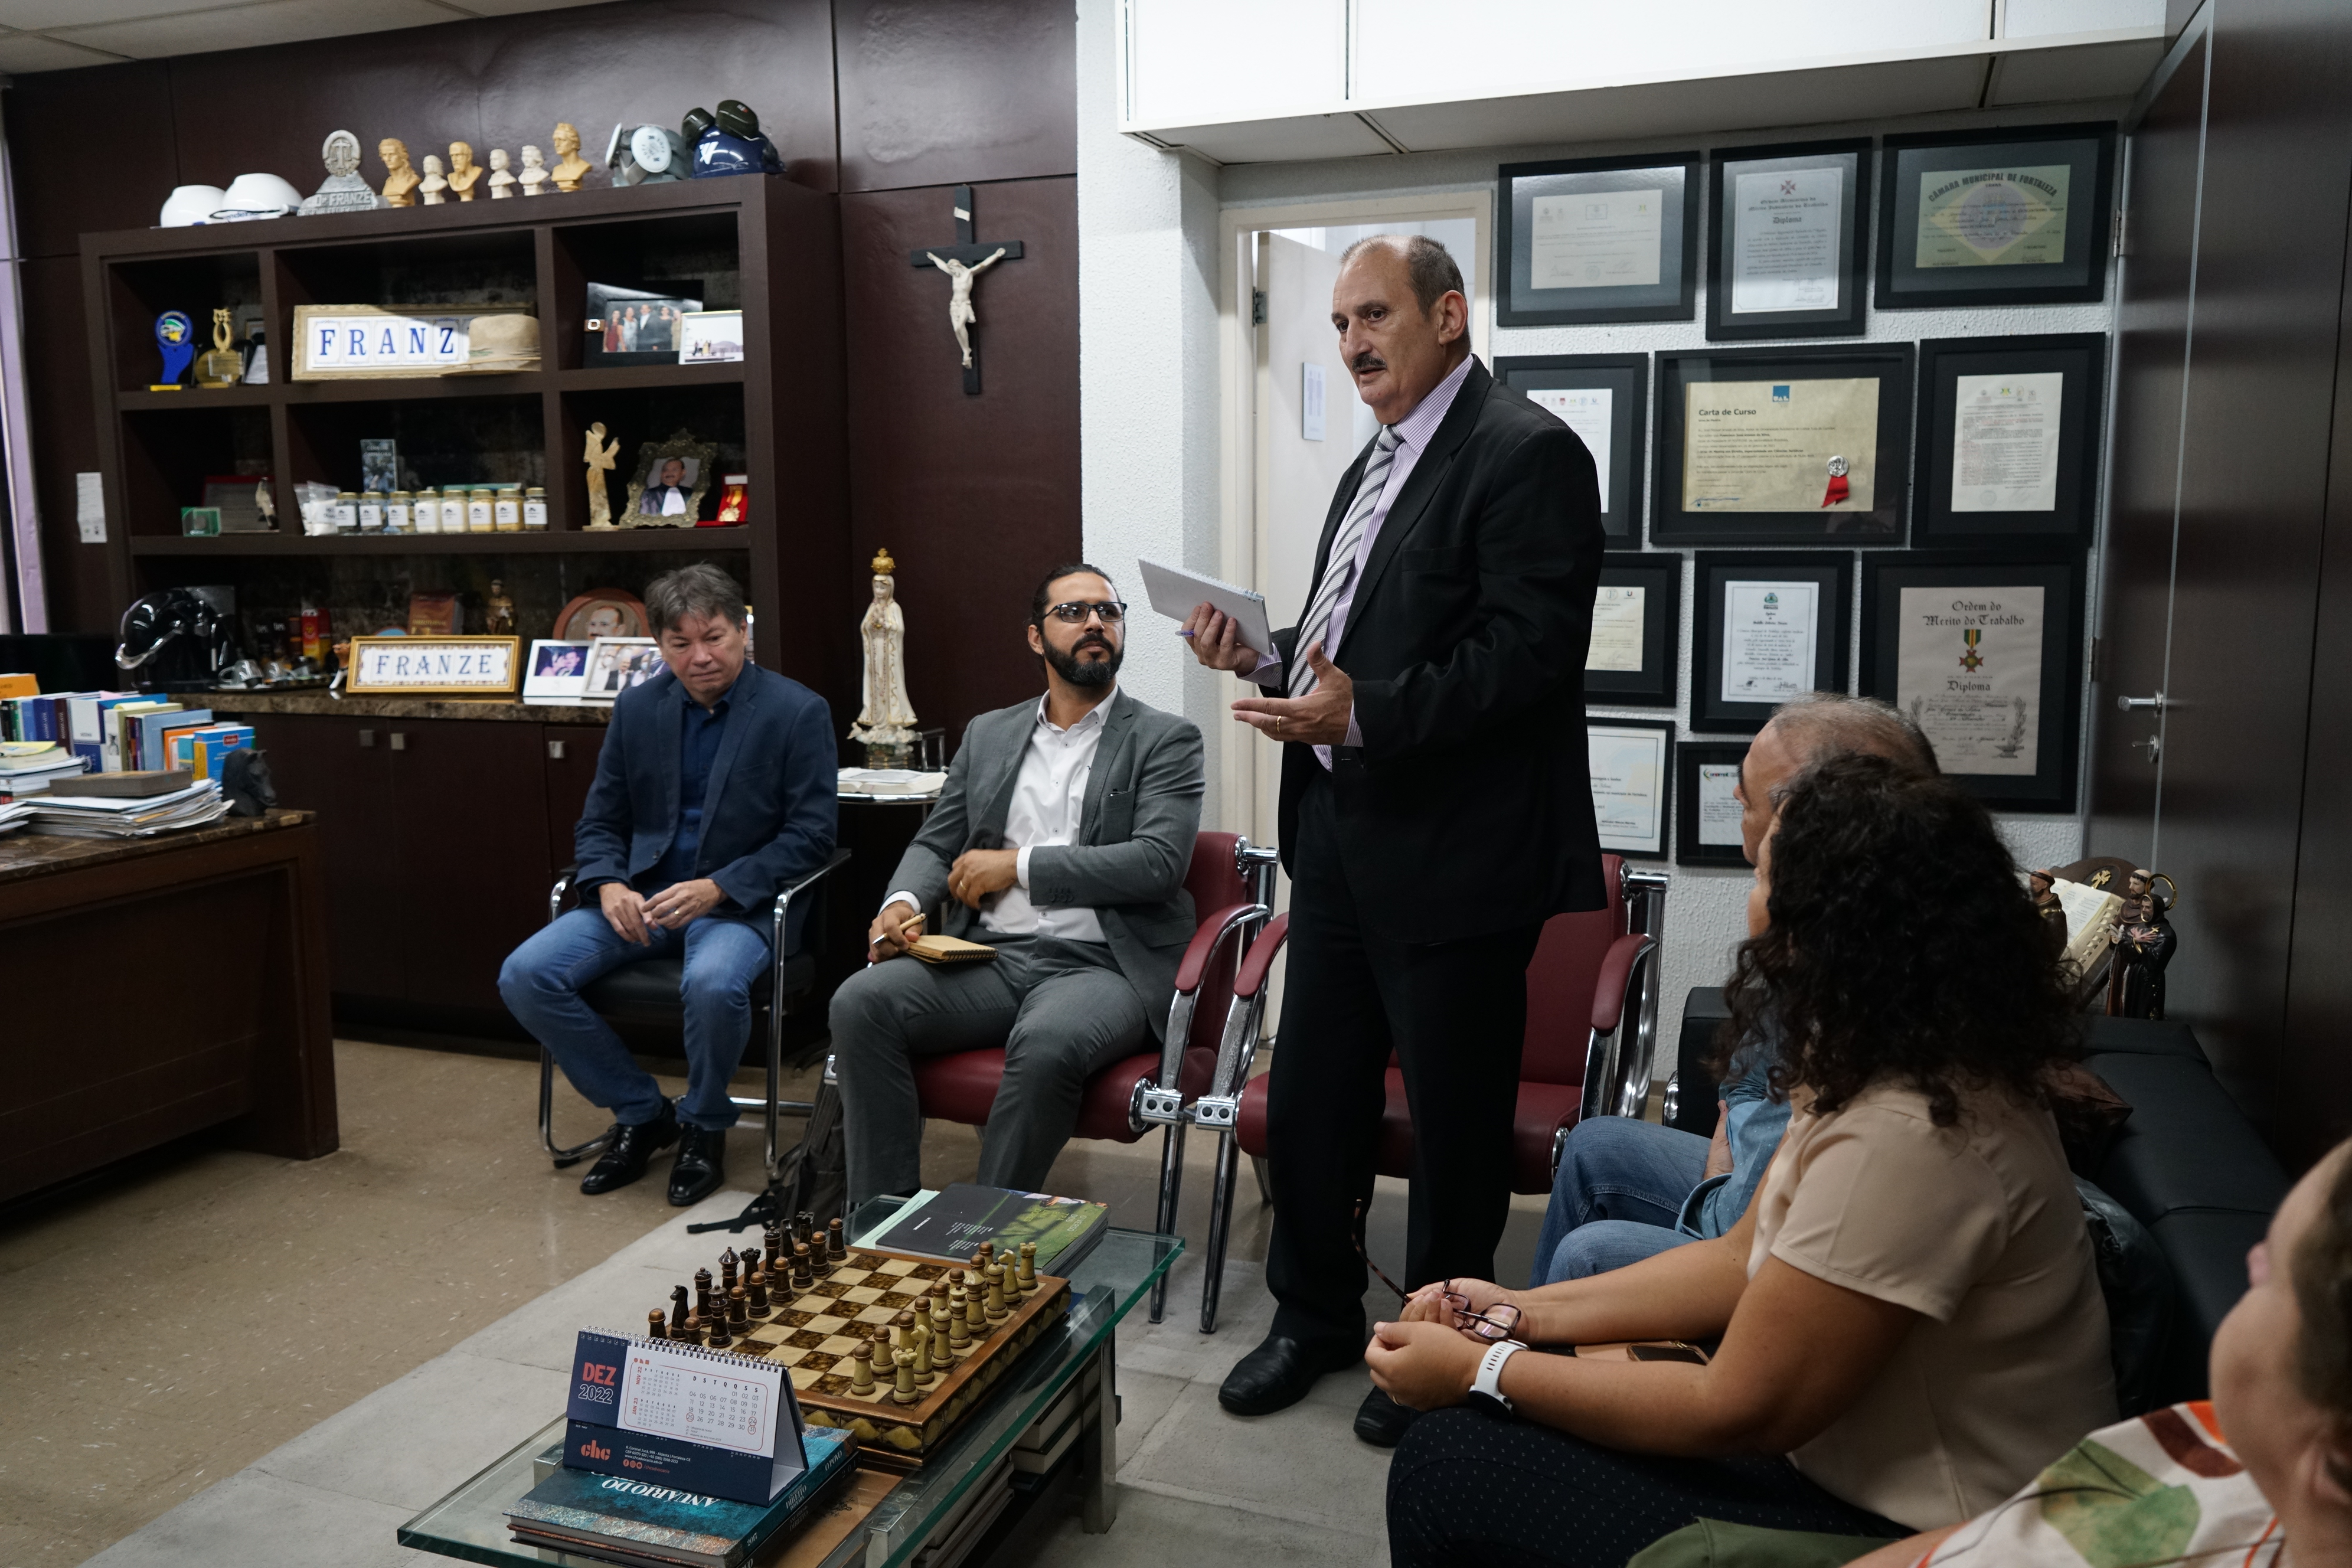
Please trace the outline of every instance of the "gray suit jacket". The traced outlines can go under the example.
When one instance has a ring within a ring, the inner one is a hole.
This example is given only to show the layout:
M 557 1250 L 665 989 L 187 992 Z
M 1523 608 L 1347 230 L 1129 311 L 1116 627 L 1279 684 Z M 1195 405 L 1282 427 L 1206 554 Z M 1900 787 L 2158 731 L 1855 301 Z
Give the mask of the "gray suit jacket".
M 1031 857 L 1031 899 L 1042 906 L 1091 906 L 1097 913 L 1115 962 L 1142 1003 L 1155 1039 L 1163 1037 L 1176 972 L 1196 926 L 1193 902 L 1184 885 L 1197 835 L 1204 785 L 1203 739 L 1191 721 L 1149 707 L 1121 690 L 1113 695 L 1090 773 L 1077 845 L 1037 848 Z M 967 849 L 1004 847 L 1006 818 L 1038 710 L 1034 700 L 973 718 L 953 761 L 940 802 L 903 857 L 887 886 L 915 895 L 929 910 L 945 910 L 944 934 L 985 942 L 976 912 L 947 894 L 945 882 L 953 861 Z

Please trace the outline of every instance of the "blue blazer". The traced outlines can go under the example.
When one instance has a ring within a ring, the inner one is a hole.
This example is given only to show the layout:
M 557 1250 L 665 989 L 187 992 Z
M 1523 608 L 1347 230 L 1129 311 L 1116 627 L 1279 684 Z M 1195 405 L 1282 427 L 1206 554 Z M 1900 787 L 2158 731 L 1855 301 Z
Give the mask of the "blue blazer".
M 725 730 L 710 773 L 695 864 L 696 874 L 714 880 L 729 897 L 713 914 L 766 920 L 777 889 L 822 866 L 835 847 L 837 822 L 837 752 L 828 704 L 818 695 L 789 678 L 747 663 L 731 693 Z M 606 882 L 630 883 L 659 862 L 675 837 L 682 815 L 680 783 L 683 710 L 689 698 L 666 668 L 652 679 L 623 693 L 614 703 L 583 814 L 575 830 L 576 885 L 583 893 Z M 793 909 L 787 951 L 797 950 L 806 904 Z

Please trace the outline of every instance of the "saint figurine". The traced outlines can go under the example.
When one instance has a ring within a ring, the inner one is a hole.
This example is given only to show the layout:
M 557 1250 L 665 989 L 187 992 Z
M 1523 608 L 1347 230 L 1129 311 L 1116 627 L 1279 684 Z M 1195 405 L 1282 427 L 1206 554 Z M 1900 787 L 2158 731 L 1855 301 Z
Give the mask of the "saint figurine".
M 421 178 L 411 163 L 409 152 L 404 142 L 395 138 L 385 138 L 379 144 L 379 157 L 385 166 L 387 174 L 382 195 L 386 206 L 406 207 L 415 205 L 415 192 Z
M 543 184 L 549 178 L 541 150 L 534 145 L 524 145 L 520 151 L 522 172 L 518 179 L 523 195 L 530 196 L 541 194 Z
M 423 205 L 445 205 L 450 183 L 445 177 L 442 161 L 437 155 L 428 154 L 423 159 L 424 177 L 417 189 Z
M 907 692 L 903 647 L 905 635 L 903 612 L 894 597 L 895 562 L 885 549 L 873 559 L 873 599 L 858 627 L 864 650 L 863 706 L 849 735 L 867 747 L 868 766 L 903 765 L 915 738 L 916 717 Z
M 509 155 L 502 149 L 493 149 L 489 155 L 489 165 L 491 172 L 489 179 L 490 194 L 493 199 L 510 199 L 515 194 L 516 178 L 509 169 Z
M 580 136 L 575 127 L 570 122 L 561 122 L 556 126 L 552 137 L 552 144 L 560 161 L 550 172 L 558 192 L 573 192 L 581 189 L 581 182 L 593 166 L 580 156 Z
M 484 634 L 493 636 L 515 636 L 516 616 L 514 601 L 505 593 L 502 580 L 492 579 L 485 604 Z
M 2128 880 L 2123 910 L 2111 938 L 2115 950 L 2109 973 L 2108 1016 L 2158 1020 L 2164 1018 L 2164 973 L 2176 946 L 2176 935 L 2166 918 L 2166 907 L 2153 891 L 2154 874 L 2143 869 L 2134 871 Z
M 474 163 L 473 152 L 469 144 L 461 141 L 451 142 L 449 149 L 450 160 L 447 184 L 450 189 L 457 193 L 460 201 L 468 202 L 476 199 L 474 187 L 482 176 L 483 170 Z
M 583 460 L 587 466 L 586 483 L 590 529 L 610 530 L 615 526 L 611 518 L 607 476 L 615 467 L 620 443 L 614 439 L 606 444 L 606 428 L 601 421 L 592 425 L 587 434 Z

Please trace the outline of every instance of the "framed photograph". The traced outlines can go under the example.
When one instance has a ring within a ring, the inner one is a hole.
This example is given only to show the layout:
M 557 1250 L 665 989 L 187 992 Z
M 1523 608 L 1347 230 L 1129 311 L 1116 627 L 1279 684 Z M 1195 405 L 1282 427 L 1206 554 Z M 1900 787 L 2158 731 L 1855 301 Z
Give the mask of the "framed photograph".
M 1500 254 L 1505 264 L 1496 320 L 1502 327 L 1692 320 L 1695 314 L 1697 223 L 1692 202 L 1698 186 L 1699 153 L 1693 152 L 1500 165 Z
M 524 303 L 383 308 L 370 305 L 297 305 L 294 309 L 294 342 L 290 379 L 298 381 L 396 378 L 445 375 L 466 368 L 469 356 L 468 325 L 475 316 L 530 310 Z
M 520 639 L 510 637 L 411 636 L 362 637 L 351 638 L 344 689 L 348 694 L 446 695 L 478 697 L 507 696 L 515 691 L 520 663 Z
M 665 668 L 656 640 L 647 637 L 594 638 L 588 651 L 580 695 L 588 703 L 610 703 L 625 690 L 651 679 Z
M 270 481 L 265 477 L 231 475 L 205 477 L 203 487 L 203 506 L 218 510 L 224 533 L 270 532 L 275 527 L 274 500 L 264 500 L 264 492 Z
M 679 363 L 740 362 L 745 358 L 741 310 L 698 311 L 684 318 L 677 359 Z
M 1912 542 L 1916 546 L 2015 542 L 2021 537 L 2087 542 L 2094 523 L 2105 342 L 2103 333 L 1929 340 L 1919 344 L 1921 415 L 1915 438 L 1919 489 L 1913 513 Z
M 556 616 L 554 628 L 557 639 L 588 642 L 602 637 L 644 637 L 650 634 L 650 622 L 641 600 L 618 590 L 593 589 L 568 601 Z
M 640 527 L 692 526 L 697 522 L 716 458 L 716 446 L 697 440 L 690 433 L 679 429 L 665 441 L 641 443 L 636 467 L 628 490 L 624 525 Z
M 1684 559 L 1679 553 L 1609 552 L 1604 553 L 1585 669 L 1587 703 L 1601 706 L 1672 707 L 1676 702 L 1679 613 Z
M 1749 742 L 1685 742 L 1676 748 L 1676 826 L 1675 860 L 1678 865 L 1746 868 L 1739 802 L 1736 795 Z
M 364 438 L 360 441 L 362 469 L 361 490 L 373 490 L 384 495 L 401 488 L 396 440 L 390 438 Z
M 2103 300 L 2108 262 L 2116 131 L 2111 122 L 1886 137 L 1883 153 L 1874 305 L 1881 309 L 2094 302 Z
M 2078 552 L 2009 553 L 1913 552 L 1867 557 L 1864 576 L 1861 690 L 1908 711 L 1934 746 L 1941 770 L 1990 805 L 2011 811 L 2070 812 L 2074 810 L 2081 700 L 2084 674 L 2083 565 Z
M 590 281 L 586 286 L 583 367 L 668 364 L 678 361 L 684 318 L 702 309 L 701 285 L 694 281 L 628 286 Z
M 1658 355 L 1657 457 L 1649 536 L 1653 544 L 1902 543 L 1904 536 L 1910 447 L 1913 350 L 1908 343 L 1684 352 Z
M 1690 725 L 1692 730 L 1755 734 L 1781 702 L 1810 691 L 1845 691 L 1853 557 L 1844 553 L 1701 552 L 1696 556 L 1696 611 Z
M 1867 139 L 1738 149 L 1716 153 L 1710 168 L 1709 201 L 1714 220 L 1709 258 L 1706 334 L 1710 341 L 1854 335 L 1864 331 L 1871 150 Z
M 565 639 L 537 639 L 532 642 L 523 680 L 522 700 L 527 702 L 578 703 L 582 699 L 592 641 Z
M 407 633 L 412 636 L 454 636 L 464 632 L 462 605 L 458 595 L 452 593 L 413 593 L 409 599 L 407 613 Z
M 1640 354 L 1502 357 L 1494 361 L 1494 374 L 1574 429 L 1593 457 L 1601 504 L 1604 533 L 1612 542 L 1638 542 L 1643 508 L 1649 370 L 1647 355 Z
M 1666 856 L 1671 822 L 1673 724 L 1668 721 L 1598 719 L 1587 721 L 1591 785 L 1601 848 L 1630 858 L 1664 859 Z

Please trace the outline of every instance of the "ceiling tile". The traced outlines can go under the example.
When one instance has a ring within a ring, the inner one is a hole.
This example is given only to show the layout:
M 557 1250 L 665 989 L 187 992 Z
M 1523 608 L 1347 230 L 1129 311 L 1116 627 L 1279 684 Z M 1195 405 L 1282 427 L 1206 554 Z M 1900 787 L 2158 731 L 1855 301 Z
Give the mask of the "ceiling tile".
M 90 25 L 217 7 L 234 0 L 0 0 L 0 26 L 28 30 Z
M 0 71 L 25 74 L 118 62 L 121 56 L 76 47 L 29 34 L 0 34 Z
M 481 16 L 501 16 L 562 9 L 603 3 L 603 0 L 444 0 L 444 3 L 470 13 Z
M 58 37 L 134 58 L 160 58 L 341 36 L 463 20 L 457 13 L 431 0 L 262 0 L 258 4 L 109 24 L 53 29 Z

